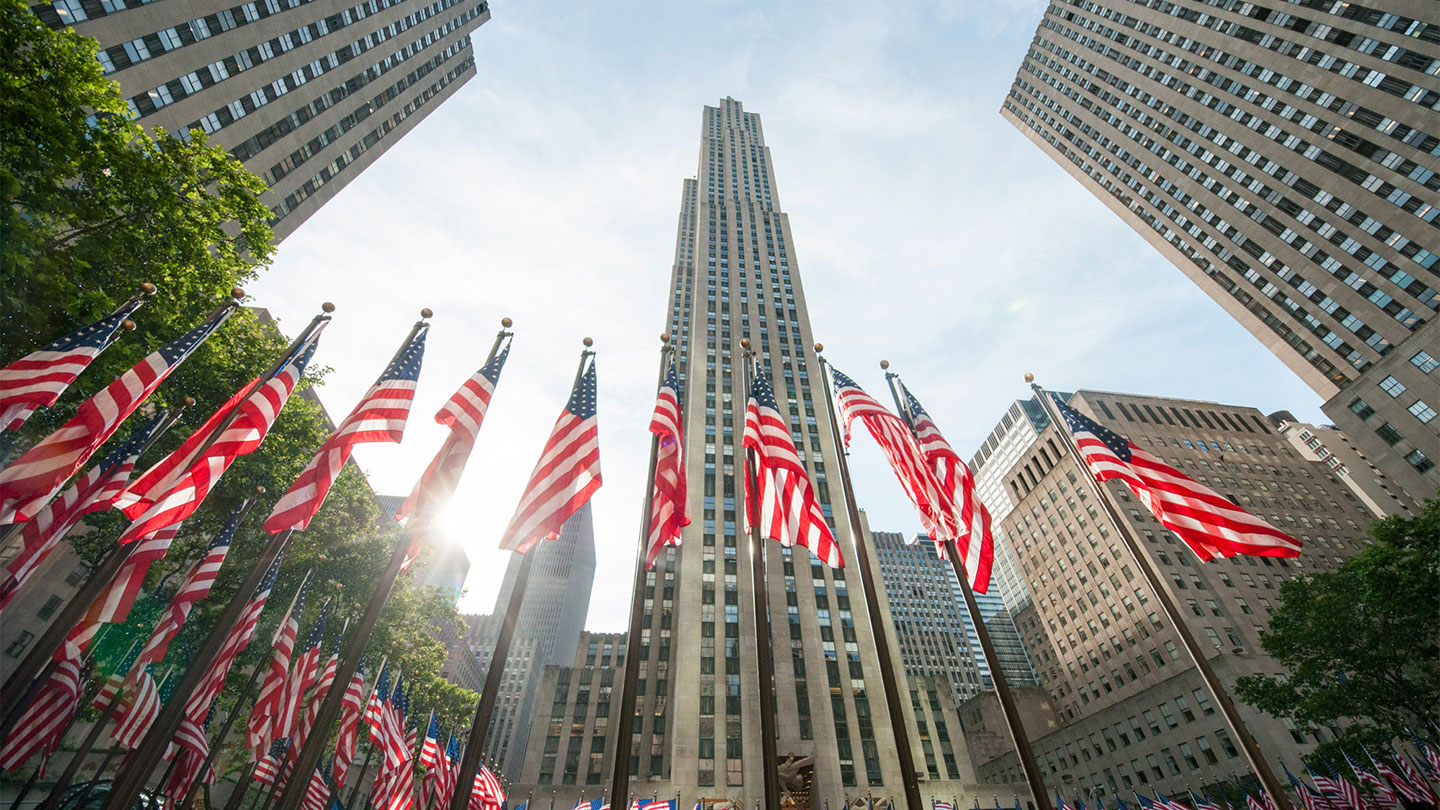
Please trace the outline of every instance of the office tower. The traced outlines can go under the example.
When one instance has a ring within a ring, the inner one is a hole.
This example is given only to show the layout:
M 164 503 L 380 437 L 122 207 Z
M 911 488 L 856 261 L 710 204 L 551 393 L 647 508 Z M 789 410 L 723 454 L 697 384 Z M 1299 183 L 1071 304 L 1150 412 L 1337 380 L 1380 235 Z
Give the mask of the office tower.
M 941 676 L 948 681 L 954 702 L 959 704 L 983 689 L 993 689 L 989 665 L 983 655 L 959 584 L 950 565 L 936 556 L 933 541 L 923 536 L 908 544 L 901 533 L 875 531 L 871 534 L 877 562 L 893 621 L 901 659 L 907 676 Z M 1033 686 L 1037 683 L 1018 633 L 998 594 L 975 594 L 1000 663 L 1012 687 Z
M 1415 500 L 1434 496 L 1440 485 L 1440 393 L 1440 344 L 1437 192 L 1440 188 L 1440 83 L 1440 33 L 1431 4 L 1408 0 L 1376 0 L 1364 3 L 1283 3 L 1234 0 L 1056 0 L 1048 6 L 1000 113 L 1163 254 L 1325 399 L 1323 410 L 1369 459 Z
M 545 663 L 537 690 L 535 719 L 542 731 L 530 735 L 523 774 L 517 782 L 526 786 L 577 786 L 572 790 L 543 787 L 540 791 L 555 797 L 557 807 L 572 807 L 581 798 L 598 798 L 602 790 L 607 787 L 615 748 L 610 730 L 612 703 L 618 708 L 626 651 L 626 633 L 581 633 L 578 643 L 563 664 Z M 639 795 L 650 796 L 648 789 Z
M 647 779 L 667 784 L 662 794 L 679 790 L 684 798 L 762 794 L 760 725 L 749 541 L 742 524 L 743 418 L 747 394 L 740 387 L 741 338 L 748 338 L 775 387 L 776 396 L 846 560 L 853 566 L 855 555 L 836 470 L 838 464 L 788 216 L 781 210 L 773 164 L 759 117 L 728 98 L 704 109 L 697 176 L 683 183 L 665 330 L 676 337 L 693 523 L 683 534 L 683 545 L 661 554 L 645 585 L 645 623 L 631 650 L 643 659 L 641 676 L 652 688 L 636 701 L 641 733 L 635 742 L 635 793 L 644 795 Z M 814 757 L 785 787 L 800 801 L 873 791 L 900 794 L 901 787 L 874 641 L 854 569 L 829 569 L 802 547 L 787 549 L 768 541 L 764 546 L 770 631 L 773 641 L 778 756 Z
M 592 518 L 588 503 L 566 521 L 557 540 L 541 542 L 530 552 L 538 555 L 532 565 L 505 667 L 503 678 L 485 749 L 487 761 L 498 764 L 508 779 L 517 779 L 523 766 L 539 682 L 545 665 L 568 663 L 582 632 L 589 607 L 594 580 L 596 558 Z M 480 670 L 487 673 L 502 620 L 514 589 L 520 562 L 520 555 L 512 555 L 491 615 L 475 617 L 467 640 L 478 657 Z
M 977 493 L 991 514 L 995 542 L 993 579 L 999 595 L 1012 614 L 1018 614 L 1031 600 L 1029 590 L 1020 574 L 1018 563 L 1003 530 L 1003 521 L 1015 504 L 1003 484 L 1003 480 L 1010 467 L 1031 445 L 1051 421 L 1036 398 L 1025 400 L 1016 400 L 972 457 L 969 465 L 975 478 Z M 1057 395 L 1067 402 L 1070 394 L 1057 391 Z
M 490 18 L 487 0 L 259 0 L 238 4 L 153 3 L 149 0 L 54 0 L 31 8 L 50 27 L 68 26 L 100 42 L 98 57 L 108 78 L 118 82 L 132 114 L 143 126 L 181 133 L 202 129 L 210 141 L 230 152 L 271 187 L 260 199 L 271 209 L 276 241 L 284 238 L 476 73 L 471 34 Z
M 1034 601 L 1017 616 L 1042 685 L 1049 693 L 1060 729 L 1031 741 L 1045 778 L 1079 793 L 1092 789 L 1181 791 L 1231 781 L 1233 771 L 1246 771 L 1244 759 L 1200 678 L 1100 504 L 1096 502 L 1055 425 L 1049 425 L 1007 470 L 1002 482 L 1015 503 L 1003 523 Z M 1324 462 L 1305 460 L 1257 409 L 1208 402 L 1079 390 L 1069 404 L 1303 542 L 1305 550 L 1295 559 L 1236 557 L 1203 564 L 1118 481 L 1107 485 L 1121 515 L 1202 645 L 1215 648 L 1208 660 L 1230 688 L 1241 675 L 1276 672 L 1279 665 L 1258 646 L 1284 580 L 1334 569 L 1365 546 L 1370 513 Z M 1240 713 L 1274 768 L 1297 761 L 1325 738 L 1322 731 L 1296 728 L 1240 703 Z M 1012 752 L 976 765 L 983 782 L 1020 780 Z
M 1378 517 L 1399 513 L 1418 513 L 1419 507 L 1401 491 L 1357 449 L 1345 433 L 1332 425 L 1315 425 L 1301 422 L 1286 410 L 1268 416 L 1281 433 L 1289 439 L 1294 449 L 1304 458 L 1323 462 Z

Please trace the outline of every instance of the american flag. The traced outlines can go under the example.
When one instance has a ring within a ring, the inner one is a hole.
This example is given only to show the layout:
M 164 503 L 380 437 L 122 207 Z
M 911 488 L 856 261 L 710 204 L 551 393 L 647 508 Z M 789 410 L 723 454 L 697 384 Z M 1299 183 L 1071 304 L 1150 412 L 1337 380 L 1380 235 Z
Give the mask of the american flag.
M 1288 770 L 1288 766 L 1281 764 L 1285 774 L 1305 810 L 1331 810 L 1331 803 L 1323 796 L 1298 780 L 1293 773 Z
M 151 565 L 165 556 L 182 524 L 178 522 L 158 529 L 135 544 L 116 574 L 105 586 L 105 590 L 95 599 L 67 637 L 67 644 L 75 644 L 83 651 L 104 624 L 125 622 L 138 595 Z
M 158 715 L 161 702 L 158 688 L 150 665 L 145 663 L 132 673 L 121 706 L 117 712 L 117 724 L 111 735 L 116 742 L 128 748 L 136 748 Z
M 940 800 L 932 801 L 932 806 L 933 810 L 954 810 L 954 804 Z
M 643 801 L 635 800 L 638 805 L 638 810 L 676 810 L 676 804 L 675 800 L 659 800 Z
M 1404 799 L 1414 803 L 1429 803 L 1428 795 L 1409 783 L 1403 776 L 1382 759 L 1378 759 L 1366 749 L 1367 754 L 1379 775 L 1390 782 L 1394 788 Z
M 671 545 L 678 546 L 681 541 L 681 529 L 691 523 L 683 448 L 683 422 L 681 404 L 681 395 L 675 362 L 672 357 L 658 392 L 649 430 L 658 437 L 657 452 L 651 509 L 650 533 L 647 544 L 646 566 L 651 569 L 663 547 Z
M 196 561 L 154 628 L 139 657 L 139 665 L 157 663 L 163 659 L 170 643 L 179 632 L 196 603 L 208 596 L 228 553 L 231 543 L 246 509 L 246 503 L 236 508 L 211 540 L 201 558 Z
M 275 729 L 276 720 L 283 710 L 283 703 L 293 650 L 299 631 L 299 619 L 303 609 L 310 581 L 308 573 L 297 593 L 290 609 L 282 620 L 274 638 L 270 663 L 247 722 L 247 744 L 253 758 L 259 759 L 268 749 L 272 741 L 276 740 Z
M 122 323 L 147 301 L 138 296 L 126 302 L 111 314 L 52 342 L 0 370 L 0 432 L 19 430 L 38 407 L 51 407 L 87 366 L 113 342 Z
M 1428 765 L 1431 774 L 1440 777 L 1440 751 L 1433 747 L 1417 736 L 1412 733 L 1411 737 L 1413 742 L 1419 751 L 1423 754 L 1424 760 Z
M 265 754 L 258 759 L 253 774 L 254 779 L 264 785 L 269 786 L 276 785 L 281 773 L 286 752 L 290 742 L 288 738 L 280 738 L 271 742 Z
M 1157 457 L 1086 417 L 1057 399 L 1055 403 L 1068 426 L 1077 448 L 1097 481 L 1122 480 L 1161 523 L 1181 538 L 1203 561 L 1242 554 L 1265 557 L 1297 557 L 1301 551 L 1301 543 L 1243 509 L 1213 490 L 1192 480 Z
M 1365 769 L 1350 758 L 1349 754 L 1341 751 L 1360 783 L 1368 785 L 1373 789 L 1369 799 L 1381 810 L 1398 810 L 1401 806 L 1400 799 L 1385 780 Z
M 1322 774 L 1306 769 L 1319 791 L 1330 800 L 1331 804 L 1344 810 L 1368 810 L 1356 787 L 1347 780 L 1337 775 L 1333 770 L 1329 770 L 1328 774 Z
M 4 608 L 60 541 L 86 514 L 109 509 L 124 489 L 140 455 L 166 422 L 166 413 L 162 412 L 136 432 L 99 464 L 91 467 L 58 497 L 41 508 L 21 529 L 21 551 L 8 563 L 5 579 L 0 584 L 0 611 Z
M 594 357 L 589 355 L 589 367 L 576 382 L 566 406 L 556 423 L 500 543 L 501 548 L 525 554 L 540 539 L 555 539 L 566 520 L 590 499 L 602 484 L 596 409 L 596 369 Z
M 1157 806 L 1166 810 L 1190 810 L 1190 808 L 1182 802 L 1172 799 L 1164 794 L 1157 792 Z
M 990 514 L 978 495 L 975 480 L 969 468 L 944 438 L 934 421 L 917 400 L 902 384 L 903 400 L 912 429 L 924 455 L 949 495 L 949 501 L 958 510 L 957 519 L 960 535 L 956 541 L 971 586 L 977 593 L 986 593 L 991 579 L 994 543 Z
M 435 807 L 443 810 L 450 805 L 457 783 L 458 772 L 460 765 L 460 752 L 458 743 L 452 731 L 446 748 L 441 752 L 440 768 L 437 773 L 438 779 Z
M 1220 806 L 1207 792 L 1201 796 L 1197 796 L 1190 790 L 1190 798 L 1196 810 L 1222 810 Z
M 317 682 L 329 607 L 328 602 L 313 621 L 300 654 L 294 660 L 280 704 L 280 711 L 276 718 L 271 734 L 275 738 L 289 738 L 296 747 L 300 744 L 295 738 L 304 708 L 306 695 Z
M 422 806 L 428 805 L 431 793 L 438 795 L 439 780 L 438 775 L 441 765 L 442 752 L 438 726 L 435 715 L 432 709 L 418 760 L 419 765 L 425 769 L 424 779 L 421 789 L 421 802 Z
M 15 771 L 35 755 L 39 754 L 46 759 L 55 751 L 70 725 L 80 698 L 82 683 L 88 678 L 89 666 L 83 663 L 79 651 L 71 648 L 74 653 L 61 660 L 12 728 L 9 736 L 0 747 L 0 769 Z
M 468 810 L 500 810 L 506 801 L 506 796 L 497 777 L 486 766 L 481 765 L 479 772 L 475 776 L 468 804 Z
M 91 706 L 98 711 L 104 712 L 112 700 L 121 693 L 134 661 L 138 658 L 141 648 L 138 640 L 131 644 L 126 653 L 109 668 L 109 673 L 92 700 Z M 97 674 L 101 671 L 99 666 L 96 666 Z
M 1246 791 L 1246 804 L 1247 810 L 1268 810 L 1267 806 L 1269 803 L 1268 799 L 1263 804 L 1259 798 Z
M 475 444 L 478 433 L 509 351 L 510 343 L 506 342 L 502 349 L 459 388 L 436 414 L 435 422 L 449 426 L 450 432 L 412 491 L 396 512 L 396 519 L 403 525 L 409 525 L 412 517 L 418 518 L 410 528 L 411 543 L 401 570 L 408 570 L 418 556 L 429 533 L 430 525 L 450 502 Z
M 185 519 L 195 511 L 237 458 L 258 449 L 293 392 L 315 351 L 320 330 L 316 330 L 309 340 L 288 357 L 275 375 L 253 389 L 247 385 L 197 430 L 173 453 L 150 470 L 125 492 L 129 503 L 120 509 L 134 521 L 120 538 L 121 543 L 129 542 L 161 525 Z M 246 391 L 252 391 L 234 406 L 235 417 L 226 424 L 226 415 L 232 412 L 232 405 Z
M 1066 802 L 1061 794 L 1057 792 L 1055 806 L 1055 810 L 1076 810 Z
M 1421 801 L 1433 807 L 1437 806 L 1437 796 L 1417 768 L 1411 763 L 1407 757 L 1392 750 L 1392 756 L 1398 767 L 1400 774 L 1405 782 L 1423 797 Z
M 342 787 L 346 784 L 349 769 L 354 759 L 360 719 L 364 714 L 364 667 L 363 663 L 357 668 L 348 685 L 343 699 L 335 752 L 333 759 L 334 775 L 335 782 Z
M 322 760 L 312 774 L 301 804 L 302 810 L 326 810 L 332 787 L 330 781 L 329 770 Z
M 0 472 L 0 515 L 17 508 L 29 509 L 40 498 L 48 499 L 62 484 L 79 470 L 95 451 L 113 435 L 120 425 L 160 384 L 181 363 L 230 316 L 235 307 L 226 305 L 194 329 L 150 354 L 80 406 L 75 416 Z M 21 512 L 0 518 L 4 522 L 28 520 L 33 513 Z
M 752 492 L 748 474 L 746 484 L 746 517 L 750 526 L 758 526 L 762 537 L 775 540 L 788 547 L 797 544 L 808 547 L 815 556 L 835 569 L 844 565 L 841 551 L 828 524 L 777 404 L 769 380 L 757 362 L 752 367 L 752 378 L 746 412 L 743 447 L 752 453 L 757 468 L 758 492 Z
M 366 709 L 365 717 L 369 736 L 372 744 L 378 747 L 383 744 L 384 734 L 383 730 L 384 724 L 383 714 L 387 709 L 390 698 L 390 677 L 388 663 L 381 668 L 376 685 Z
M 297 762 L 299 753 L 316 722 L 321 706 L 334 682 L 337 673 L 339 661 L 339 649 L 344 633 L 343 629 L 336 637 L 333 644 L 332 652 L 316 678 L 314 690 L 301 717 L 295 737 L 295 744 L 291 749 L 290 761 L 292 766 Z
M 278 501 L 265 525 L 267 532 L 276 533 L 289 529 L 304 530 L 323 504 L 334 481 L 358 444 L 381 442 L 400 443 L 409 414 L 423 359 L 428 325 L 421 325 L 333 434 L 329 437 L 289 489 Z
M 927 534 L 940 540 L 957 538 L 959 534 L 955 508 L 943 486 L 927 463 L 915 438 L 904 422 L 869 395 L 851 378 L 831 366 L 831 373 L 837 402 L 842 419 L 844 444 L 850 446 L 853 423 L 857 420 L 862 422 L 880 447 L 902 487 L 916 509 Z
M 174 739 L 173 756 L 178 758 L 164 787 L 166 794 L 171 797 L 183 797 L 198 778 L 203 778 L 206 783 L 213 784 L 215 779 L 213 766 L 201 775 L 200 770 L 209 754 L 209 747 L 206 727 L 187 718 L 178 727 Z

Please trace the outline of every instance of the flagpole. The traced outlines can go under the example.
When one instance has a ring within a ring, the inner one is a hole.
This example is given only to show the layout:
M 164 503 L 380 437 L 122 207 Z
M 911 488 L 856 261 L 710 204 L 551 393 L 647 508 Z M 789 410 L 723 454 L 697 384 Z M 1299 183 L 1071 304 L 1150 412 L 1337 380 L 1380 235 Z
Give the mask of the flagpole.
M 350 801 L 344 806 L 352 808 L 357 798 L 375 748 L 367 733 L 363 738 L 367 750 L 360 770 L 355 776 L 355 780 L 350 796 Z M 357 737 L 357 744 L 361 739 L 361 731 L 368 709 L 378 690 L 380 673 L 384 672 L 388 659 L 388 655 L 384 655 L 379 666 L 376 670 L 376 680 L 372 685 L 370 694 L 362 704 L 360 717 L 357 721 L 356 733 Z M 336 793 L 344 786 L 337 784 Z M 350 777 L 350 769 L 347 768 L 346 777 Z M 353 767 L 353 755 L 351 763 Z M 348 691 L 348 680 L 346 687 Z
M 532 548 L 522 554 L 511 595 L 491 657 L 480 701 L 473 718 L 471 730 L 467 738 L 455 790 L 451 797 L 450 810 L 466 810 L 473 790 L 473 781 L 478 769 L 494 707 L 498 699 L 500 685 L 533 560 L 539 548 Z M 595 353 L 590 348 L 593 344 L 592 338 L 586 337 L 582 341 L 584 346 L 571 391 L 578 385 L 587 363 Z M 635 652 L 627 649 L 627 660 Z M 295 810 L 284 806 L 278 810 Z
M 750 553 L 752 568 L 752 607 L 757 653 L 757 673 L 759 697 L 762 767 L 765 810 L 781 810 L 776 741 L 776 704 L 774 692 L 774 666 L 773 643 L 768 615 L 768 598 L 763 538 L 757 521 L 750 521 Z M 740 340 L 743 351 L 741 369 L 742 392 L 746 395 L 746 413 L 752 383 L 751 379 L 752 363 L 756 356 L 747 337 Z M 747 490 L 751 496 L 759 493 L 757 462 L 748 450 L 744 450 Z
M 43 683 L 54 656 L 72 629 L 110 582 L 136 544 L 131 543 L 112 550 L 93 570 L 32 646 L 0 690 L 0 706 L 4 707 L 5 715 L 0 727 L 0 737 L 8 737 L 13 725 Z M 185 409 L 195 401 L 187 395 L 183 405 L 165 419 L 139 449 L 137 460 L 182 417 Z
M 124 691 L 123 684 L 110 699 L 101 715 L 92 726 L 38 810 L 53 810 L 59 803 L 61 796 L 74 779 L 84 758 L 89 755 L 106 723 L 112 718 L 121 701 Z M 123 663 L 141 640 L 137 638 L 119 660 Z M 93 701 L 95 695 L 87 695 L 82 706 Z M 104 687 L 103 680 L 94 692 L 98 694 Z
M 967 573 L 963 567 L 963 559 L 953 538 L 946 538 L 945 551 L 956 579 L 960 584 L 966 608 L 989 669 L 1000 707 L 1015 750 L 1020 768 L 1038 810 L 1054 810 L 1031 745 L 1028 734 L 1023 725 L 1016 701 L 993 645 L 991 637 L 982 615 Z M 882 360 L 881 364 L 899 414 L 913 434 L 914 428 L 909 409 L 903 404 L 897 387 L 899 375 L 889 371 L 889 362 Z
M 1269 794 L 1279 810 L 1291 810 L 1290 802 L 1231 698 L 1227 689 L 1213 668 L 1167 588 L 1166 584 L 1120 516 L 1106 488 L 1099 486 L 1076 448 L 1067 424 L 1053 408 L 1047 392 L 1035 382 L 1033 374 L 1026 374 L 1025 378 L 1037 395 L 1046 413 L 1065 439 L 1063 443 L 1114 526 L 1192 660 L 1265 791 Z
M 882 685 L 901 771 L 903 792 L 910 810 L 923 810 L 923 801 L 919 793 L 918 780 L 908 729 L 898 688 L 886 625 L 887 619 L 882 613 L 868 546 L 862 530 L 859 511 L 848 466 L 847 453 L 840 433 L 840 417 L 837 413 L 830 378 L 830 366 L 822 354 L 824 344 L 816 343 L 814 347 L 820 365 L 822 377 L 821 385 L 824 390 L 832 429 L 832 439 L 836 447 L 838 468 L 847 509 L 848 521 L 874 643 L 881 672 Z
M 261 672 L 267 668 L 258 665 L 253 668 L 250 676 L 238 695 L 232 708 L 220 730 L 211 743 L 205 759 L 196 776 L 185 792 L 183 799 L 178 806 L 182 810 L 190 807 L 205 775 L 213 765 L 218 756 L 220 746 L 228 735 L 243 703 L 258 680 Z
M 629 763 L 633 741 L 632 726 L 636 700 L 635 690 L 641 662 L 638 652 L 643 619 L 643 598 L 646 579 L 649 536 L 651 532 L 659 440 L 659 434 L 652 433 L 646 494 L 644 501 L 638 554 L 636 559 L 624 676 L 622 682 L 619 715 L 621 725 L 612 766 L 611 795 L 625 795 L 629 789 Z M 664 381 L 667 368 L 666 359 L 673 354 L 674 348 L 670 343 L 670 335 L 661 334 L 661 346 L 660 381 Z

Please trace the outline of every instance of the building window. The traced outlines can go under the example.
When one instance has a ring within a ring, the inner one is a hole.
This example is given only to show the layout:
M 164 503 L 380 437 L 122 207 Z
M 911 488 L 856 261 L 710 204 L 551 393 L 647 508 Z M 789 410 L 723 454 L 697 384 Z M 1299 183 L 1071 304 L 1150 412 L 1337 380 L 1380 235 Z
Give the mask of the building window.
M 1393 398 L 1398 397 L 1405 392 L 1406 386 L 1398 380 L 1393 375 L 1387 377 L 1379 383 L 1379 387 Z
M 34 637 L 33 633 L 27 630 L 20 633 L 5 650 L 5 654 L 9 657 L 14 658 L 18 658 L 22 654 Z
M 1407 409 L 1417 419 L 1423 424 L 1427 424 L 1436 418 L 1437 412 L 1422 400 L 1418 400 Z
M 1348 406 L 1350 410 L 1363 419 L 1367 419 L 1374 415 L 1375 411 L 1361 398 L 1355 398 Z
M 1396 429 L 1390 423 L 1386 422 L 1376 429 L 1376 434 L 1389 445 L 1393 446 L 1402 440 L 1405 437 Z
M 36 613 L 37 618 L 44 619 L 49 619 L 63 603 L 63 599 L 56 595 L 52 595 Z
M 1435 463 L 1423 454 L 1420 450 L 1416 449 L 1405 456 L 1405 460 L 1415 469 L 1421 473 L 1427 472 L 1435 467 Z
M 1409 361 L 1423 372 L 1428 374 L 1433 372 L 1436 368 L 1440 368 L 1440 361 L 1425 351 L 1418 351 Z

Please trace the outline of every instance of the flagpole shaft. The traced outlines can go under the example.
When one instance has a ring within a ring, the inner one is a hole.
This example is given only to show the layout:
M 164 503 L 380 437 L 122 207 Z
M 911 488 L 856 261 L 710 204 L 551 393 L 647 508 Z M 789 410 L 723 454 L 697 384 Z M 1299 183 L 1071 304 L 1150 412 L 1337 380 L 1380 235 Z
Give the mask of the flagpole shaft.
M 919 793 L 918 778 L 906 720 L 903 711 L 886 625 L 886 618 L 882 613 L 868 546 L 861 527 L 861 520 L 849 470 L 845 447 L 841 436 L 838 416 L 830 383 L 830 366 L 823 356 L 818 356 L 821 370 L 821 386 L 824 390 L 843 493 L 846 502 L 847 520 L 856 554 L 856 567 L 859 571 L 868 616 L 881 674 L 882 685 L 901 771 L 902 786 L 909 810 L 923 810 L 923 801 Z M 1039 810 L 1051 810 L 1041 805 Z
M 619 712 L 620 726 L 612 769 L 611 795 L 625 795 L 629 788 L 629 763 L 633 742 L 633 717 L 636 700 L 635 690 L 640 669 L 639 640 L 642 631 L 644 594 L 652 519 L 659 443 L 659 434 L 652 434 L 645 497 L 643 504 L 639 549 L 636 559 L 626 657 Z M 667 357 L 673 350 L 668 344 L 661 352 L 660 379 L 663 384 Z
M 84 758 L 89 755 L 107 722 L 112 718 L 121 700 L 123 689 L 111 698 L 100 717 L 92 726 L 38 810 L 54 810 L 58 805 L 63 794 L 73 780 Z
M 5 707 L 6 714 L 0 726 L 0 737 L 8 736 L 14 722 L 18 721 L 22 706 L 26 704 L 42 683 L 41 675 L 72 629 L 107 585 L 135 547 L 135 542 L 113 549 L 91 573 L 71 598 L 59 611 L 0 690 L 0 705 Z M 178 421 L 185 409 L 183 405 L 161 424 L 140 449 L 141 455 Z
M 967 611 L 981 647 L 981 652 L 988 666 L 1001 710 L 1025 781 L 1039 810 L 1054 810 L 1031 745 L 1011 689 L 994 648 L 988 628 L 985 624 L 956 544 L 953 539 L 946 539 L 946 553 L 956 579 L 960 584 Z M 914 429 L 908 409 L 903 405 L 896 384 L 899 375 L 886 371 L 886 380 L 898 412 L 913 434 Z
M 185 792 L 184 797 L 178 806 L 183 810 L 190 806 L 206 774 L 217 758 L 221 745 L 229 733 L 242 705 L 257 681 L 264 667 L 258 666 L 252 668 L 252 672 L 236 699 L 235 703 L 221 728 L 211 743 L 205 759 L 193 780 Z
M 757 654 L 756 666 L 759 697 L 763 789 L 765 801 L 764 810 L 780 810 L 780 796 L 776 742 L 776 705 L 774 691 L 774 666 L 773 643 L 768 615 L 768 598 L 763 539 L 757 522 L 752 522 L 750 529 L 750 547 L 752 586 L 752 608 Z M 747 487 L 749 493 L 758 493 L 758 472 L 751 452 L 744 450 Z M 742 390 L 748 398 L 751 387 L 750 375 L 753 353 L 747 347 L 741 365 Z
M 127 758 L 111 787 L 102 810 L 130 810 L 145 786 L 148 776 L 162 756 L 183 719 L 184 708 L 205 675 L 209 662 L 214 660 L 230 631 L 254 594 L 271 565 L 287 546 L 293 532 L 287 531 L 273 536 L 261 552 L 244 580 L 222 612 L 212 630 L 193 658 L 194 664 L 187 669 L 138 746 Z
M 539 548 L 532 548 L 521 556 L 509 601 L 491 657 L 480 701 L 473 717 L 471 730 L 467 739 L 450 804 L 450 810 L 466 810 L 473 788 L 474 777 L 478 770 L 494 707 L 496 703 L 515 627 L 528 583 L 528 578 Z
M 1059 414 L 1054 411 L 1047 392 L 1037 384 L 1031 384 L 1046 413 L 1061 434 L 1068 452 L 1100 503 L 1163 610 L 1170 623 L 1192 660 L 1265 791 L 1270 795 L 1278 810 L 1291 810 L 1291 805 L 1281 785 L 1238 711 L 1227 689 L 1213 668 L 1167 588 L 1166 584 L 1120 516 L 1106 489 L 1097 483 L 1075 447 L 1073 439 Z

